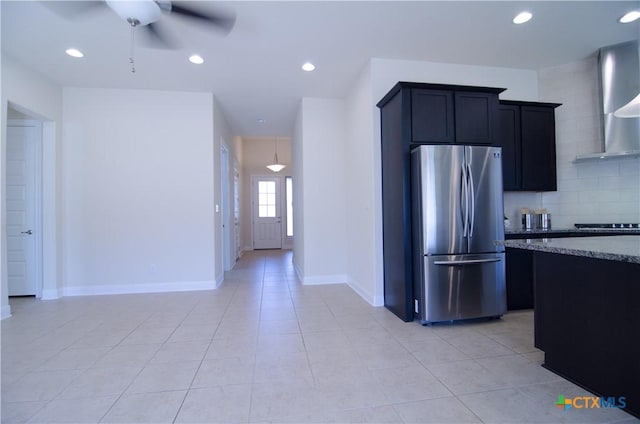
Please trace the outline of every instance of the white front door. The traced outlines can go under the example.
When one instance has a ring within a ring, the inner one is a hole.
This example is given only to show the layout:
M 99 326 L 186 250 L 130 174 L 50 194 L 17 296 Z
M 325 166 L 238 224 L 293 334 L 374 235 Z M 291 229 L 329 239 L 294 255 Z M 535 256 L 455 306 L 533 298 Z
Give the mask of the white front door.
M 37 126 L 7 126 L 6 166 L 6 220 L 8 296 L 36 295 L 36 237 L 38 237 L 36 225 L 36 171 L 37 149 L 41 135 L 41 128 Z
M 252 177 L 253 203 L 253 239 L 254 249 L 280 249 L 282 246 L 282 234 L 280 192 L 280 177 Z

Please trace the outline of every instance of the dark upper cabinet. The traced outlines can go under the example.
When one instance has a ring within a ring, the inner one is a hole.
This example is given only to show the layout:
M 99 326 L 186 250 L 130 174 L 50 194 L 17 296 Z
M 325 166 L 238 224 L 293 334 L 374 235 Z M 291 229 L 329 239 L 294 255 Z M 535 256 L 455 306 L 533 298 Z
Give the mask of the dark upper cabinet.
M 508 191 L 518 190 L 522 187 L 521 178 L 521 147 L 520 106 L 501 104 L 499 108 L 499 120 L 500 124 L 499 128 L 498 137 L 499 143 L 502 148 L 502 152 L 503 190 Z
M 467 92 L 457 91 L 455 94 L 455 121 L 456 143 L 465 144 L 483 144 L 488 145 L 495 144 L 495 140 L 498 126 L 497 115 L 499 102 L 497 93 L 475 92 Z
M 455 143 L 454 120 L 454 95 L 453 91 L 421 89 L 416 88 L 411 91 L 411 117 L 412 143 Z
M 455 143 L 464 144 L 480 144 L 489 145 L 494 144 L 497 130 L 498 94 L 503 89 L 459 86 L 447 86 L 423 84 L 430 87 L 426 88 L 410 87 L 411 105 L 411 142 L 417 144 L 431 144 L 438 143 L 451 144 Z M 437 89 L 441 87 L 447 89 Z
M 555 128 L 555 108 L 561 104 L 550 103 L 507 101 L 501 101 L 499 108 L 499 120 L 498 143 L 503 149 L 503 186 L 505 191 L 557 191 L 556 173 Z
M 445 143 L 492 144 L 497 137 L 498 105 L 498 94 L 505 89 L 434 84 L 408 83 L 400 82 L 378 104 L 381 116 L 382 213 L 383 241 L 384 305 L 405 322 L 414 320 L 413 266 L 411 214 L 411 185 L 410 152 L 415 145 Z

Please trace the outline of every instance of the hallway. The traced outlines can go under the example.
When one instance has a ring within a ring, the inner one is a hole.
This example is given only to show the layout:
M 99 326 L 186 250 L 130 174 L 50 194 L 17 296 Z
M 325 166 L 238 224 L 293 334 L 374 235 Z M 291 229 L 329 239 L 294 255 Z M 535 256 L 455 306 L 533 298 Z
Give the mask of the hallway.
M 2 321 L 2 422 L 201 422 L 519 422 L 600 422 L 635 421 L 620 410 L 561 410 L 553 405 L 558 395 L 576 396 L 588 393 L 540 367 L 541 353 L 533 347 L 533 312 L 509 313 L 500 321 L 471 324 L 423 327 L 416 323 L 404 323 L 384 308 L 371 307 L 346 285 L 301 286 L 296 278 L 289 251 L 255 251 L 244 254 L 218 290 L 212 291 L 80 297 L 68 297 L 52 301 L 11 298 L 12 318 Z

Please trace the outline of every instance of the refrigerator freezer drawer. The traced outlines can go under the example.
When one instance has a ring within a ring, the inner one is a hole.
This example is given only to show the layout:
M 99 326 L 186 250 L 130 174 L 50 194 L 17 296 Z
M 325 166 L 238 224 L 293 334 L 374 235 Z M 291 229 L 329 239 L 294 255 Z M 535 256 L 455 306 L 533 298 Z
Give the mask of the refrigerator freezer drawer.
M 419 299 L 419 315 L 422 323 L 429 323 L 486 317 L 496 317 L 506 313 L 505 263 L 505 257 L 504 253 L 486 254 L 448 255 L 428 256 L 424 257 L 423 279 L 421 289 L 421 299 Z

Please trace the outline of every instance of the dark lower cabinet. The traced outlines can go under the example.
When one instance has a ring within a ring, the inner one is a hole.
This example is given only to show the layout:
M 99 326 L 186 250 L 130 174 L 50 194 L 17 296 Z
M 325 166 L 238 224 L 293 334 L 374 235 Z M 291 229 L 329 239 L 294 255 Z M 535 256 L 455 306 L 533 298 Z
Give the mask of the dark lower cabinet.
M 535 251 L 534 257 L 535 293 L 536 300 L 534 313 L 535 327 L 535 346 L 545 353 L 544 367 L 606 399 L 625 397 L 626 411 L 640 418 L 640 314 L 637 307 L 640 302 L 640 264 L 549 253 Z
M 505 275 L 507 296 L 507 309 L 511 310 L 530 309 L 534 308 L 535 303 L 534 296 L 534 276 L 533 251 L 508 247 L 505 249 L 506 257 Z M 555 232 L 551 231 L 543 233 L 517 234 L 512 233 L 505 236 L 507 240 L 520 239 L 586 237 L 618 236 L 623 234 L 619 232 L 595 231 L 591 232 L 582 230 L 579 232 Z M 635 232 L 629 231 L 626 235 L 636 235 L 640 234 Z
M 506 248 L 506 272 L 507 310 L 533 309 L 534 305 L 533 280 L 533 255 L 531 251 L 520 249 Z

